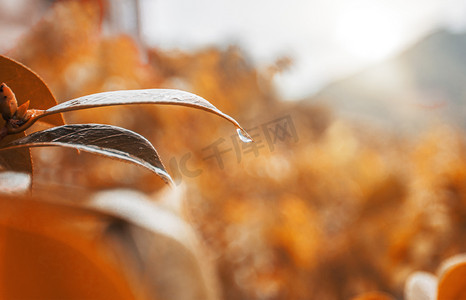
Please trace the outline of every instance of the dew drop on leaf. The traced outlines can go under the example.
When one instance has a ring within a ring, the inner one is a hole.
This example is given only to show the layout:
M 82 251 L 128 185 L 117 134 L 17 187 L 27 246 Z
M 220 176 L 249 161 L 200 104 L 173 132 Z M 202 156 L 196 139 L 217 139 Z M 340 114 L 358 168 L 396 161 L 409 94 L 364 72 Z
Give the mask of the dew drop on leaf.
M 247 133 L 242 130 L 238 128 L 237 127 L 237 132 L 239 137 L 242 142 L 247 143 L 253 142 L 253 141 L 249 136 Z

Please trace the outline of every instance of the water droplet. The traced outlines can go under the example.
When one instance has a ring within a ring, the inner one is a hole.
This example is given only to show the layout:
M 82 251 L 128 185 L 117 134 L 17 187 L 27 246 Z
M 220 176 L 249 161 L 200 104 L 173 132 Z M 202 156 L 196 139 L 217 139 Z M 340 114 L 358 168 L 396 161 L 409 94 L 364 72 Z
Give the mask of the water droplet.
M 248 133 L 243 130 L 238 128 L 237 131 L 239 137 L 242 142 L 247 143 L 253 142 L 252 138 L 250 137 Z

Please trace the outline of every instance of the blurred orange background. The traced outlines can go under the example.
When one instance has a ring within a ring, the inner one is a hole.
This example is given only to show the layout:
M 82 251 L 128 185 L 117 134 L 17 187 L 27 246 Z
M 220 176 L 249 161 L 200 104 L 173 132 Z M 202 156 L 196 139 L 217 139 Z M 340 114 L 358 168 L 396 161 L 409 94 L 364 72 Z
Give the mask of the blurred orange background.
M 34 149 L 33 201 L 27 196 L 2 195 L 2 256 L 1 276 L 15 282 L 37 281 L 30 294 L 16 294 L 13 286 L 3 294 L 30 297 L 36 292 L 49 297 L 112 297 L 129 298 L 184 299 L 173 294 L 179 286 L 216 299 L 347 299 L 378 290 L 378 297 L 402 299 L 407 278 L 415 271 L 435 272 L 441 263 L 449 257 L 466 251 L 466 146 L 464 138 L 464 90 L 462 82 L 466 78 L 465 35 L 440 30 L 428 35 L 396 56 L 373 64 L 354 75 L 335 81 L 302 100 L 286 101 L 275 84 L 294 63 L 291 57 L 283 56 L 266 66 L 256 65 L 239 45 L 200 48 L 194 51 L 168 50 L 147 44 L 136 25 L 127 29 L 119 28 L 117 2 L 89 1 L 32 1 L 36 7 L 19 4 L 14 14 L 2 15 L 19 34 L 8 36 L 10 25 L 2 27 L 3 40 L 2 53 L 28 66 L 43 78 L 59 102 L 88 94 L 112 90 L 151 88 L 177 88 L 200 95 L 240 122 L 256 140 L 254 144 L 242 144 L 232 126 L 215 116 L 187 108 L 144 106 L 110 107 L 66 113 L 66 123 L 97 123 L 117 125 L 137 132 L 153 143 L 177 185 L 177 196 L 168 196 L 163 180 L 148 171 L 132 165 L 70 150 L 54 148 Z M 197 242 L 188 248 L 184 235 L 141 225 L 132 217 L 122 218 L 134 226 L 129 229 L 143 259 L 144 273 L 128 258 L 124 230 L 119 229 L 118 241 L 105 239 L 117 213 L 92 209 L 100 194 L 114 190 L 131 191 L 176 218 Z M 151 256 L 150 251 L 161 251 L 157 241 L 177 248 L 173 266 L 161 263 L 167 256 Z M 174 271 L 200 268 L 206 279 L 196 282 Z M 64 253 L 36 262 L 31 254 L 19 252 L 32 243 L 31 253 Z M 180 247 L 200 252 L 194 268 Z M 41 285 L 36 277 L 55 271 L 60 272 Z M 52 289 L 57 280 L 70 294 Z M 77 288 L 90 282 L 97 286 L 93 291 Z M 84 264 L 89 263 L 103 274 L 87 271 Z M 175 275 L 159 280 L 168 268 Z M 153 279 L 135 280 L 141 272 Z M 68 261 L 70 265 L 76 272 L 61 269 Z M 147 234 L 154 229 L 162 237 Z M 174 246 L 163 239 L 176 239 Z M 126 250 L 115 250 L 115 242 Z M 81 274 L 95 274 L 96 280 Z M 32 130 L 43 129 L 38 123 Z

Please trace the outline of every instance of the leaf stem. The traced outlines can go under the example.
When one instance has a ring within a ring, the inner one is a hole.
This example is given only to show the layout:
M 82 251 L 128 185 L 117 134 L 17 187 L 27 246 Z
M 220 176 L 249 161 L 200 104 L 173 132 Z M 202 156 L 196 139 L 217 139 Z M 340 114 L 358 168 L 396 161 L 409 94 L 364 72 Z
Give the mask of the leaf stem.
M 24 123 L 19 125 L 19 126 L 13 122 L 15 120 L 13 119 L 8 120 L 5 126 L 7 130 L 7 134 L 14 134 L 19 133 L 24 131 L 34 124 L 37 120 L 43 116 L 45 112 L 44 110 L 31 109 L 27 111 L 29 112 L 27 113 L 31 113 L 31 114 L 28 120 Z

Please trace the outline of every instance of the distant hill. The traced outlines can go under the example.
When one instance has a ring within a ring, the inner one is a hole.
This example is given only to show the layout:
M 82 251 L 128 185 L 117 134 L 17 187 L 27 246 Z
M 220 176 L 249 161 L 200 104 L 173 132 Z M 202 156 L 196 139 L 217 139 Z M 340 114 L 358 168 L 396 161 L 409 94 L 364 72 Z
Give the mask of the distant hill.
M 330 105 L 340 115 L 369 121 L 373 123 L 391 127 L 397 130 L 402 129 L 413 130 L 434 122 L 445 122 L 449 124 L 466 128 L 466 34 L 456 34 L 443 30 L 439 30 L 429 35 L 398 55 L 381 63 L 376 64 L 352 76 L 335 82 L 324 88 L 309 101 L 318 102 L 323 102 Z

